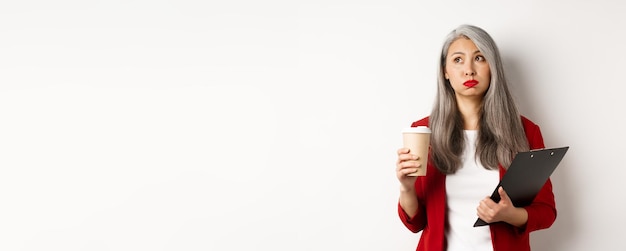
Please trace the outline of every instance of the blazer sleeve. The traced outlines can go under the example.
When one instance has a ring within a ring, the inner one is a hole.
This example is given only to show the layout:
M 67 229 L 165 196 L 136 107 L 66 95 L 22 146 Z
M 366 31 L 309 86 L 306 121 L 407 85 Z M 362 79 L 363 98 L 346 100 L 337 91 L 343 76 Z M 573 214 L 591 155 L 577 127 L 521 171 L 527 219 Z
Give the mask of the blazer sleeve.
M 548 228 L 553 224 L 556 219 L 557 213 L 554 195 L 552 189 L 552 184 L 550 179 L 548 179 L 531 204 L 525 208 L 528 213 L 528 220 L 526 226 L 521 230 L 528 233 L 532 231 Z M 525 129 L 530 149 L 540 149 L 545 147 L 542 135 L 539 126 L 529 121 L 525 121 Z
M 402 222 L 406 228 L 410 230 L 411 232 L 416 233 L 424 229 L 426 225 L 426 217 L 424 203 L 419 201 L 418 209 L 418 213 L 412 218 L 407 214 L 401 206 L 398 201 L 398 211 L 399 217 Z

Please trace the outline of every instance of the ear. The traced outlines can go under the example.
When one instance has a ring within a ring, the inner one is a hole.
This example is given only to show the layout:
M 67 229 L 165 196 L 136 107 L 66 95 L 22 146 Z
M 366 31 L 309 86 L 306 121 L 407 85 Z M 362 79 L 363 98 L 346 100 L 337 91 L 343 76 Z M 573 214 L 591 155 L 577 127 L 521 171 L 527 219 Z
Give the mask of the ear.
M 449 80 L 449 77 L 447 73 L 444 73 L 444 76 L 446 80 Z

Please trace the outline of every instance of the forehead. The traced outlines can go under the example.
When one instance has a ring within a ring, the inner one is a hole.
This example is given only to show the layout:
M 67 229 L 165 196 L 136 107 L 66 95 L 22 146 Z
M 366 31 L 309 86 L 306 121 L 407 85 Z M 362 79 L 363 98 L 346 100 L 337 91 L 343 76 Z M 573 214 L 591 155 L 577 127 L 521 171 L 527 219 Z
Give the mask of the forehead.
M 477 47 L 473 41 L 465 37 L 460 37 L 451 43 L 447 54 L 450 55 L 459 53 L 464 54 L 472 54 L 479 51 Z

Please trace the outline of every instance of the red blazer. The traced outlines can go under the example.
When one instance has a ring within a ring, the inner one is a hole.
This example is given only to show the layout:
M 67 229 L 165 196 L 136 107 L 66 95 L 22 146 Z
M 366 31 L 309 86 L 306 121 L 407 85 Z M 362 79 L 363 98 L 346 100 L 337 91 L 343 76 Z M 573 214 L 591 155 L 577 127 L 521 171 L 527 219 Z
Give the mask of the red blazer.
M 416 250 L 421 251 L 444 251 L 446 246 L 445 234 L 446 208 L 446 194 L 445 185 L 446 175 L 439 171 L 429 162 L 427 169 L 427 175 L 418 177 L 415 183 L 415 189 L 419 204 L 418 214 L 411 219 L 398 203 L 398 211 L 400 219 L 409 230 L 415 233 L 423 231 Z M 546 182 L 530 206 L 525 207 L 528 213 L 528 220 L 525 227 L 519 228 L 503 222 L 489 224 L 494 251 L 530 251 L 529 232 L 550 227 L 556 219 L 556 207 L 550 179 Z M 539 126 L 522 116 L 522 120 L 526 136 L 531 150 L 545 147 Z M 428 117 L 413 122 L 411 126 L 428 126 Z M 505 174 L 506 170 L 500 166 L 500 179 Z

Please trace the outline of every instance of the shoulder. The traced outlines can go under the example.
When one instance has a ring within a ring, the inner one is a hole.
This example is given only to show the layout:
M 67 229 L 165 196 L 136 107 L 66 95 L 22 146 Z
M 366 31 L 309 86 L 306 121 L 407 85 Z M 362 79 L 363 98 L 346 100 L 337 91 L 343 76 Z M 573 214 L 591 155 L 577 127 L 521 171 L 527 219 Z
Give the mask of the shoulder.
M 429 126 L 429 117 L 427 117 L 429 116 L 425 117 L 419 120 L 412 122 L 411 127 L 424 126 Z
M 522 115 L 521 118 L 522 124 L 525 130 L 527 131 L 531 130 L 535 130 L 539 128 L 539 126 L 531 120 L 526 117 Z
M 545 146 L 540 128 L 538 125 L 529 119 L 523 116 L 521 116 L 522 122 L 529 146 L 530 149 L 537 149 L 544 148 Z

